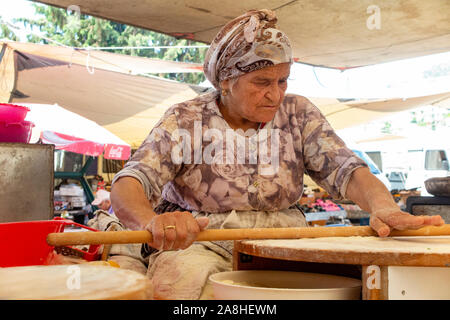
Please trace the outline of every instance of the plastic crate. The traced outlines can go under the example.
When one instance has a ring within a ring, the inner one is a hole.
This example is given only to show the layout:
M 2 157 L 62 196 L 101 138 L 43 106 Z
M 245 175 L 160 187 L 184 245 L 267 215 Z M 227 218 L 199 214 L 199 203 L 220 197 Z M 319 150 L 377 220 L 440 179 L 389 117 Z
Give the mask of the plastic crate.
M 93 231 L 99 231 L 71 221 L 59 218 L 55 218 L 54 220 L 44 221 L 17 222 L 9 223 L 0 223 L 0 267 L 14 267 L 21 266 L 44 265 L 48 264 L 49 257 L 53 253 L 54 247 L 47 244 L 46 238 L 49 233 L 53 233 L 64 232 L 65 226 L 78 226 Z M 99 250 L 102 245 L 90 245 L 88 251 L 84 251 L 73 247 L 65 247 L 69 251 L 78 253 L 79 256 L 88 261 L 96 260 L 99 256 Z

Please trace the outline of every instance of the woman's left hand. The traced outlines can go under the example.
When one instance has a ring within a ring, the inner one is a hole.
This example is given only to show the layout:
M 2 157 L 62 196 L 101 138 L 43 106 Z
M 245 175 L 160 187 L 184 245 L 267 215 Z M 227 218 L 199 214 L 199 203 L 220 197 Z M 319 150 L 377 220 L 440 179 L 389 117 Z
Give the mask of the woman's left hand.
M 370 226 L 377 232 L 380 237 L 384 237 L 388 236 L 393 229 L 401 230 L 412 229 L 418 229 L 422 227 L 430 225 L 435 226 L 439 226 L 445 223 L 441 216 L 437 215 L 431 216 L 415 216 L 408 213 L 404 212 L 397 208 L 385 208 L 387 209 L 382 209 L 372 212 L 370 219 Z
M 371 213 L 370 221 L 370 225 L 377 233 L 381 237 L 387 237 L 393 229 L 401 230 L 412 229 L 418 229 L 422 227 L 430 225 L 435 226 L 439 226 L 445 223 L 441 216 L 437 215 L 433 216 L 415 216 L 401 210 L 393 198 L 390 192 L 379 179 L 372 174 L 369 169 L 365 167 L 361 167 L 354 170 L 348 184 L 346 196 L 353 201 L 363 210 Z

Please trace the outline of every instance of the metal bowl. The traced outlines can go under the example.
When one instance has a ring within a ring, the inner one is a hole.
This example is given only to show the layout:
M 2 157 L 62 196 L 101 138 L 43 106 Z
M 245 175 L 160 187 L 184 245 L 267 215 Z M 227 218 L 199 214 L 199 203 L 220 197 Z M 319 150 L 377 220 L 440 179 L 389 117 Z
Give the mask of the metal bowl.
M 234 271 L 217 273 L 210 276 L 209 279 L 212 285 L 215 299 L 220 300 L 359 300 L 361 297 L 361 280 L 333 275 L 300 272 L 282 271 L 247 270 L 245 271 Z
M 424 182 L 427 192 L 435 196 L 450 197 L 450 177 L 434 177 L 436 178 L 431 178 L 427 180 Z

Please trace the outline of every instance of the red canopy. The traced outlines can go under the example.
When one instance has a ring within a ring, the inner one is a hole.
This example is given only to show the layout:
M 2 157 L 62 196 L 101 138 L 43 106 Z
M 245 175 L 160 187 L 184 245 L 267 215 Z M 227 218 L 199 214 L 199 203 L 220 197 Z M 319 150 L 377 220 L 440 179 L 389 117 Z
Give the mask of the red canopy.
M 30 111 L 25 119 L 32 122 L 36 125 L 34 126 L 30 143 L 38 142 L 39 137 L 44 144 L 54 144 L 56 149 L 63 150 L 96 157 L 102 155 L 107 159 L 124 160 L 128 160 L 131 154 L 131 146 L 104 128 L 94 122 L 67 110 L 57 105 L 33 104 L 21 104 L 28 107 Z
M 126 160 L 130 157 L 131 149 L 129 145 L 105 144 L 99 143 L 72 136 L 50 131 L 42 131 L 40 137 L 43 143 L 48 144 L 54 144 L 56 149 L 68 151 L 76 153 L 88 155 L 96 157 L 103 154 L 104 158 L 109 159 L 122 160 Z

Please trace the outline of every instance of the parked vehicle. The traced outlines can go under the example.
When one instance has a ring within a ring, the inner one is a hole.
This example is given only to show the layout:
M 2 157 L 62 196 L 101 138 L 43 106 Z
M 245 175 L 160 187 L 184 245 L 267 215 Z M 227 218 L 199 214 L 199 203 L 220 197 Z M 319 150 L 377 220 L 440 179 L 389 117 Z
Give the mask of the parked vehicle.
M 409 150 L 408 155 L 410 159 L 408 169 L 408 174 L 405 183 L 405 189 L 410 189 L 419 188 L 423 195 L 429 195 L 426 190 L 424 182 L 429 178 L 450 176 L 449 161 L 450 149 L 426 149 L 422 150 Z
M 378 162 L 382 162 L 384 172 L 391 184 L 392 190 L 411 190 L 415 189 L 420 190 L 422 195 L 429 195 L 425 188 L 424 182 L 429 178 L 450 176 L 449 160 L 450 156 L 450 148 L 434 146 L 431 145 L 427 148 L 408 148 L 392 150 L 374 151 L 365 151 L 372 159 L 375 158 Z

